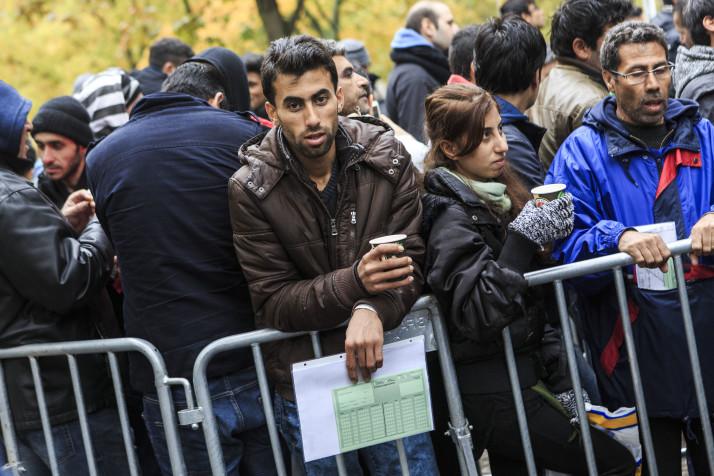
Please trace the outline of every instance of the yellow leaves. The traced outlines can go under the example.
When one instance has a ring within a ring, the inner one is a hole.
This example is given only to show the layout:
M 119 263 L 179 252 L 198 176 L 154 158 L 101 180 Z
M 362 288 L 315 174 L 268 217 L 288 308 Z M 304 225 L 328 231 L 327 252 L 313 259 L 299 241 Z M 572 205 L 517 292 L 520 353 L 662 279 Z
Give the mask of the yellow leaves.
M 149 45 L 160 36 L 175 36 L 192 45 L 196 52 L 215 45 L 227 46 L 240 54 L 263 51 L 267 47 L 268 38 L 257 7 L 256 0 L 1 0 L 0 12 L 0 77 L 19 89 L 21 93 L 34 101 L 34 111 L 49 98 L 70 93 L 75 78 L 82 73 L 97 72 L 112 66 L 118 66 L 127 70 L 147 66 Z M 403 26 L 407 10 L 413 2 L 409 0 L 340 0 L 339 19 L 339 38 L 356 38 L 365 42 L 373 62 L 373 71 L 385 78 L 393 66 L 389 57 L 391 40 L 395 31 Z M 332 17 L 336 0 L 304 0 L 304 9 L 296 24 L 297 33 L 316 34 L 318 26 L 328 37 L 333 35 Z M 497 0 L 448 0 L 458 23 L 462 25 L 482 21 L 498 11 Z M 301 0 L 276 0 L 280 13 L 286 22 Z M 558 0 L 540 0 L 541 5 L 548 12 L 552 12 Z

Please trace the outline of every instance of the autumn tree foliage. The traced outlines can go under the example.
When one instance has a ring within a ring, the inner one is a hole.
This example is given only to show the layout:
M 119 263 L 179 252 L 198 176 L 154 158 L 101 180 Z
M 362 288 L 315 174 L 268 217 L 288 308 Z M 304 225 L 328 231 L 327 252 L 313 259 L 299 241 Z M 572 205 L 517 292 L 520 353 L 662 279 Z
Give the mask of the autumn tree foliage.
M 0 78 L 16 86 L 22 94 L 34 100 L 34 111 L 49 98 L 70 93 L 74 80 L 78 75 L 117 66 L 129 71 L 147 65 L 149 45 L 160 36 L 175 36 L 192 45 L 197 52 L 211 46 L 225 46 L 239 53 L 265 50 L 270 40 L 286 35 L 306 33 L 328 38 L 358 38 L 366 43 L 374 63 L 373 70 L 386 78 L 392 66 L 389 56 L 389 45 L 395 31 L 403 25 L 405 15 L 413 1 L 407 0 L 1 0 L 0 9 Z M 497 12 L 498 0 L 447 0 L 460 24 L 479 22 Z M 553 4 L 558 0 L 544 0 Z

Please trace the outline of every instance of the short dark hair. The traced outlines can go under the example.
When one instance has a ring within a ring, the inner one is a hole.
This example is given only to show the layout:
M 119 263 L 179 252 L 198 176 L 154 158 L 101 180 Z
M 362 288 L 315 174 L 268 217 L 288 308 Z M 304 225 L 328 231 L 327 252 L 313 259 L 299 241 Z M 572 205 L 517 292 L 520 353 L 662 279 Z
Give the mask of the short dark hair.
M 687 0 L 683 10 L 682 18 L 684 26 L 689 30 L 692 40 L 695 45 L 701 45 L 710 46 L 710 41 L 709 33 L 703 26 L 703 19 L 707 16 L 714 16 L 714 0 Z
M 247 72 L 250 72 L 260 74 L 261 67 L 264 59 L 263 55 L 255 53 L 247 53 L 241 58 L 244 64 Z
M 476 83 L 481 87 L 494 94 L 509 93 L 516 93 L 526 90 L 531 84 L 535 75 L 544 65 L 547 52 L 545 40 L 539 30 L 518 16 L 511 15 L 504 18 L 493 18 L 480 27 L 474 46 L 474 66 Z
M 219 92 L 226 94 L 221 82 L 222 78 L 221 75 L 215 67 L 207 63 L 193 62 L 189 62 L 181 65 L 165 80 L 160 91 L 167 92 L 184 93 L 202 99 L 207 100 L 212 99 Z
M 620 61 L 619 49 L 622 45 L 629 44 L 640 44 L 654 42 L 660 44 L 663 48 L 666 56 L 668 47 L 663 30 L 658 26 L 645 22 L 636 22 L 632 21 L 617 25 L 609 31 L 602 45 L 600 56 L 600 60 L 603 70 L 608 70 L 613 71 L 618 69 Z
M 519 16 L 529 13 L 529 5 L 535 5 L 535 0 L 507 0 L 500 8 L 500 12 L 501 18 L 511 14 Z
M 629 17 L 633 6 L 630 0 L 564 0 L 552 17 L 551 30 L 551 48 L 557 56 L 575 58 L 576 56 L 572 48 L 572 43 L 576 38 L 580 38 L 592 49 L 597 49 L 597 42 L 607 27 L 620 23 Z
M 409 13 L 407 17 L 405 27 L 414 31 L 420 34 L 422 20 L 426 18 L 429 20 L 438 28 L 438 15 L 431 5 L 426 5 Z
M 170 62 L 177 66 L 194 56 L 194 52 L 190 46 L 175 38 L 161 38 L 150 46 L 149 61 L 150 65 L 161 68 L 166 62 Z
M 307 72 L 315 69 L 324 68 L 329 74 L 335 90 L 337 89 L 338 79 L 336 68 L 329 51 L 321 41 L 308 35 L 300 35 L 291 37 L 280 38 L 271 42 L 261 69 L 261 81 L 265 97 L 270 103 L 275 104 L 275 95 L 274 82 L 279 74 L 302 76 Z
M 449 49 L 448 61 L 450 70 L 452 74 L 456 74 L 468 79 L 470 75 L 471 64 L 473 63 L 474 45 L 479 29 L 479 25 L 468 25 L 455 34 Z

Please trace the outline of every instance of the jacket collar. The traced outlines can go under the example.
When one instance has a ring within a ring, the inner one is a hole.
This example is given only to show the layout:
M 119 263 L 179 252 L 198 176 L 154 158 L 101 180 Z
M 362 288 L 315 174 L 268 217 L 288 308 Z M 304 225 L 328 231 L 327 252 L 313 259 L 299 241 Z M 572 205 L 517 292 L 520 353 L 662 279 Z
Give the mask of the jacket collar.
M 589 77 L 595 82 L 599 84 L 604 87 L 605 85 L 604 81 L 602 77 L 602 71 L 585 62 L 573 58 L 561 56 L 558 56 L 556 59 L 559 64 L 576 68 Z
M 473 84 L 472 82 L 460 75 L 456 74 L 451 74 L 447 81 L 447 85 L 456 84 Z
M 509 102 L 498 96 L 494 96 L 499 108 L 502 121 L 504 125 L 512 125 L 518 129 L 528 140 L 536 151 L 537 151 L 545 134 L 547 129 L 530 122 L 527 116 L 521 112 L 513 105 Z
M 393 183 L 397 182 L 404 168 L 411 163 L 404 158 L 404 150 L 400 143 L 394 139 L 394 133 L 388 125 L 372 117 L 362 116 L 353 118 L 339 118 L 337 143 L 343 149 L 350 148 L 353 152 L 344 167 L 348 167 L 363 164 L 370 167 Z M 246 142 L 240 149 L 238 154 L 241 164 L 249 169 L 240 179 L 257 197 L 262 199 L 268 195 L 284 175 L 291 173 L 301 173 L 302 168 L 298 167 L 284 138 L 281 127 L 276 127 Z
M 440 168 L 436 168 L 428 171 L 425 176 L 425 192 L 432 194 L 447 197 L 471 207 L 481 207 L 486 208 L 485 203 L 465 184 L 450 173 Z
M 499 96 L 494 96 L 500 110 L 500 114 L 503 124 L 509 124 L 521 121 L 527 121 L 528 117 L 520 111 L 512 104 Z
M 157 92 L 143 97 L 132 110 L 131 119 L 142 117 L 146 115 L 166 109 L 176 107 L 199 106 L 211 107 L 206 101 L 183 93 L 163 92 Z
M 635 154 L 649 153 L 645 145 L 635 141 L 625 126 L 616 116 L 616 99 L 612 96 L 608 96 L 593 107 L 585 116 L 583 124 L 604 134 L 609 156 L 617 159 Z M 699 141 L 693 127 L 701 118 L 698 112 L 698 106 L 696 102 L 685 99 L 669 99 L 664 117 L 665 123 L 670 130 L 674 129 L 672 138 L 665 148 L 666 150 L 677 148 L 690 150 L 697 153 L 700 149 Z

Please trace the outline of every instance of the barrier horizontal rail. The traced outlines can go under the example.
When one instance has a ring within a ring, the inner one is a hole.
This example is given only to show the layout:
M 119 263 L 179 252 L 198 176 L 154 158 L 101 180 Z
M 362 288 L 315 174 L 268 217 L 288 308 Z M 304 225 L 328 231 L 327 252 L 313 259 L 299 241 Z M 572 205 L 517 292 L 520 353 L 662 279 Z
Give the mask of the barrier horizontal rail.
M 252 347 L 260 391 L 262 396 L 267 425 L 278 473 L 282 476 L 288 474 L 283 460 L 271 402 L 273 398 L 270 394 L 260 345 L 271 342 L 303 336 L 311 336 L 316 357 L 322 356 L 317 332 L 306 331 L 289 333 L 268 329 L 264 329 L 218 339 L 204 348 L 198 356 L 194 364 L 193 381 L 198 405 L 203 412 L 203 428 L 213 475 L 225 475 L 225 468 L 208 386 L 207 368 L 211 360 L 218 354 L 244 347 Z M 457 451 L 462 474 L 472 476 L 477 476 L 478 470 L 472 451 L 472 442 L 468 424 L 464 416 L 445 329 L 439 313 L 437 301 L 431 296 L 422 296 L 415 304 L 399 328 L 385 333 L 385 343 L 424 334 L 427 350 L 437 350 L 442 371 L 447 386 L 446 391 L 451 420 L 449 425 L 452 438 L 457 447 Z M 339 471 L 344 474 L 344 467 L 338 454 L 337 461 Z M 404 452 L 397 442 L 401 462 L 404 464 Z M 426 311 L 428 320 L 414 314 Z M 403 474 L 408 474 L 408 468 L 402 467 Z M 409 316 L 414 317 L 418 322 L 410 321 Z
M 563 285 L 565 280 L 608 271 L 612 272 L 618 303 L 633 384 L 644 449 L 650 475 L 657 476 L 658 472 L 655 462 L 655 456 L 632 330 L 627 307 L 626 291 L 622 269 L 633 264 L 633 259 L 627 253 L 618 253 L 610 255 L 526 273 L 524 277 L 530 287 L 553 283 L 555 287 L 556 297 L 570 374 L 576 396 L 576 402 L 586 455 L 589 476 L 595 476 L 597 472 L 592 444 L 582 396 L 582 387 L 580 383 L 575 360 L 574 346 Z M 710 472 L 714 475 L 714 444 L 693 326 L 681 256 L 691 251 L 691 239 L 685 239 L 667 244 L 672 254 L 690 362 L 692 369 L 698 408 L 702 422 L 706 451 Z M 504 344 L 506 348 L 506 359 L 511 377 L 519 425 L 529 474 L 535 476 L 536 470 L 525 415 L 525 411 L 522 407 L 522 395 L 515 371 L 515 363 L 510 337 L 505 328 L 504 333 Z
M 29 359 L 36 391 L 42 426 L 53 476 L 58 474 L 57 457 L 55 453 L 50 421 L 44 396 L 38 359 L 45 357 L 67 357 L 77 408 L 77 416 L 85 449 L 89 474 L 97 474 L 89 427 L 81 388 L 81 377 L 77 368 L 75 355 L 106 354 L 109 366 L 129 469 L 132 476 L 140 474 L 135 455 L 118 362 L 116 353 L 137 352 L 145 357 L 152 369 L 166 438 L 172 472 L 176 476 L 187 475 L 178 435 L 177 419 L 170 390 L 171 385 L 189 383 L 184 379 L 170 379 L 167 374 L 163 357 L 155 347 L 145 340 L 133 338 L 119 338 L 51 343 L 31 344 L 0 350 L 0 423 L 2 427 L 2 436 L 8 462 L 8 466 L 14 475 L 19 475 L 21 462 L 19 457 L 11 410 L 9 404 L 2 363 L 10 359 Z
M 530 286 L 534 286 L 551 283 L 557 281 L 564 281 L 570 279 L 611 270 L 616 267 L 622 267 L 631 265 L 635 262 L 628 254 L 621 252 L 614 254 L 590 259 L 585 261 L 581 261 L 530 272 L 526 273 L 524 277 Z M 683 239 L 668 244 L 667 245 L 673 256 L 688 253 L 691 249 L 691 239 Z

